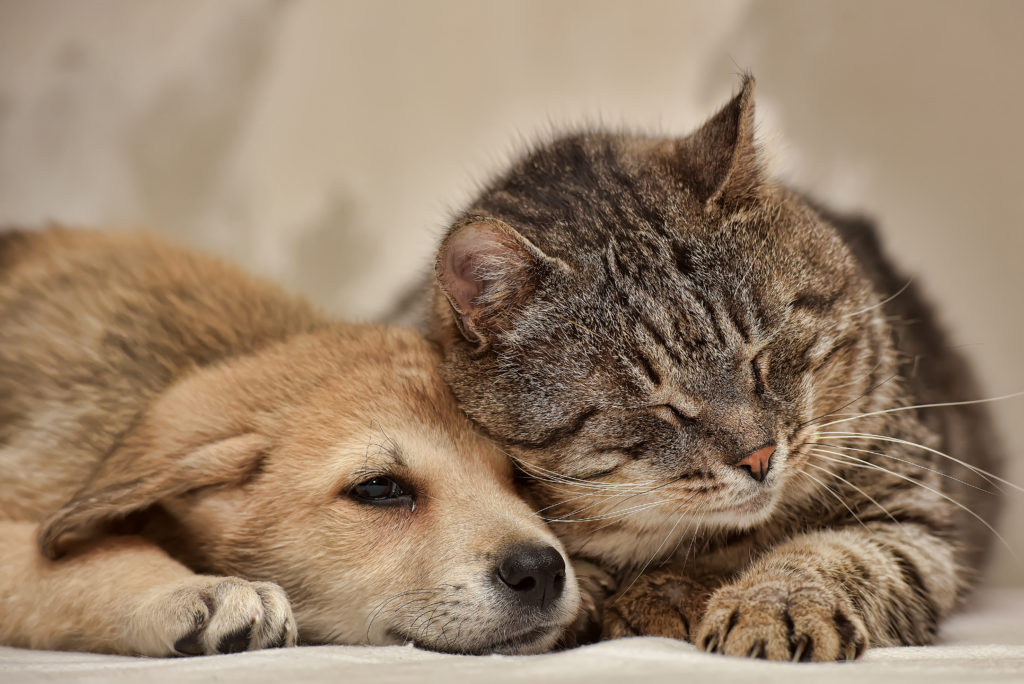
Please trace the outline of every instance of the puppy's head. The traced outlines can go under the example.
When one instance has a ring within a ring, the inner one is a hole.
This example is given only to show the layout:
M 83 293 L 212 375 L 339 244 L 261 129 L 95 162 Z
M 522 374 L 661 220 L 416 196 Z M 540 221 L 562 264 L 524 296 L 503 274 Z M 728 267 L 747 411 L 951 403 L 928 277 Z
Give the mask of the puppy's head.
M 437 357 L 413 332 L 351 326 L 295 338 L 260 354 L 199 372 L 164 395 L 123 449 L 109 458 L 92 482 L 48 522 L 41 538 L 44 550 L 56 554 L 60 539 L 111 517 L 146 508 L 160 512 L 150 530 L 176 555 L 196 570 L 277 582 L 288 591 L 303 641 L 334 643 L 412 643 L 443 651 L 526 653 L 548 649 L 575 615 L 580 600 L 574 575 L 557 540 L 515 492 L 508 458 L 470 428 L 436 372 Z

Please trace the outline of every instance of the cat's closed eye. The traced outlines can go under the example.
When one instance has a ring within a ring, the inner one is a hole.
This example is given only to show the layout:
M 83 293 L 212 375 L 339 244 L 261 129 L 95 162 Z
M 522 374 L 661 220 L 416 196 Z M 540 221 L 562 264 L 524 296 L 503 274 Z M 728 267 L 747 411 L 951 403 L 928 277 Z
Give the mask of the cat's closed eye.
M 767 354 L 763 349 L 752 358 L 749 365 L 755 393 L 759 396 L 764 396 L 768 391 L 768 369 Z
M 671 403 L 665 403 L 650 407 L 649 412 L 671 426 L 675 429 L 684 429 L 692 425 L 696 422 L 696 418 L 688 414 Z

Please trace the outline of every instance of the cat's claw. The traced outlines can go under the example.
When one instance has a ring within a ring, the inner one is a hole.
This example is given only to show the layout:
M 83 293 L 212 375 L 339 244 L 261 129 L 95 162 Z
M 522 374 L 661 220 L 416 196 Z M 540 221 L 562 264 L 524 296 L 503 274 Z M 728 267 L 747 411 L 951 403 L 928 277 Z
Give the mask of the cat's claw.
M 798 662 L 848 660 L 858 658 L 866 649 L 868 641 L 865 626 L 845 596 L 820 585 L 808 583 L 795 584 L 791 578 L 727 585 L 713 595 L 698 631 L 697 642 L 705 652 L 736 656 Z
M 794 646 L 791 662 L 798 662 L 802 661 L 808 645 L 808 638 L 806 635 L 802 635 Z

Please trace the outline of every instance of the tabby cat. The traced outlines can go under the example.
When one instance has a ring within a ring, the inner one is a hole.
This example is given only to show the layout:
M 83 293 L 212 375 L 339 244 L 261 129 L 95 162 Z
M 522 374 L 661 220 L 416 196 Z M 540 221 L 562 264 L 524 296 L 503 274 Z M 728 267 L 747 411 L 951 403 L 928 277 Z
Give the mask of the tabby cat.
M 504 444 L 526 475 L 524 486 L 581 566 L 603 569 L 617 583 L 600 616 L 604 637 L 647 633 L 688 639 L 706 651 L 779 660 L 833 660 L 859 657 L 869 645 L 927 644 L 975 578 L 987 554 L 997 507 L 999 447 L 985 409 L 973 403 L 925 409 L 920 406 L 977 398 L 978 392 L 963 359 L 953 352 L 920 293 L 892 268 L 867 221 L 834 215 L 765 176 L 754 137 L 753 78 L 746 77 L 740 93 L 696 132 L 679 139 L 590 131 L 561 137 L 530 152 L 484 190 L 447 232 L 438 251 L 429 329 L 444 353 L 442 373 L 466 413 L 487 433 Z

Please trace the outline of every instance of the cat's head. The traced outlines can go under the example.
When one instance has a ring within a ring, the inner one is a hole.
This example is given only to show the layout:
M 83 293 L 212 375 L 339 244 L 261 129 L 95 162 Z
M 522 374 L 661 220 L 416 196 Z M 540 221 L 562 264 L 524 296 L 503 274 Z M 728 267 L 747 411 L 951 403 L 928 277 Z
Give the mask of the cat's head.
M 813 484 L 803 471 L 801 451 L 811 420 L 850 403 L 879 381 L 892 362 L 885 325 L 868 282 L 836 232 L 803 199 L 765 178 L 754 139 L 753 80 L 748 78 L 737 96 L 697 131 L 681 140 L 589 131 L 563 137 L 532 151 L 483 192 L 447 233 L 437 256 L 433 332 L 444 351 L 443 374 L 464 409 L 485 431 L 506 445 L 534 481 L 548 515 L 572 549 L 599 530 L 633 540 L 639 557 L 692 521 L 723 528 L 745 528 L 765 521 L 788 494 Z

